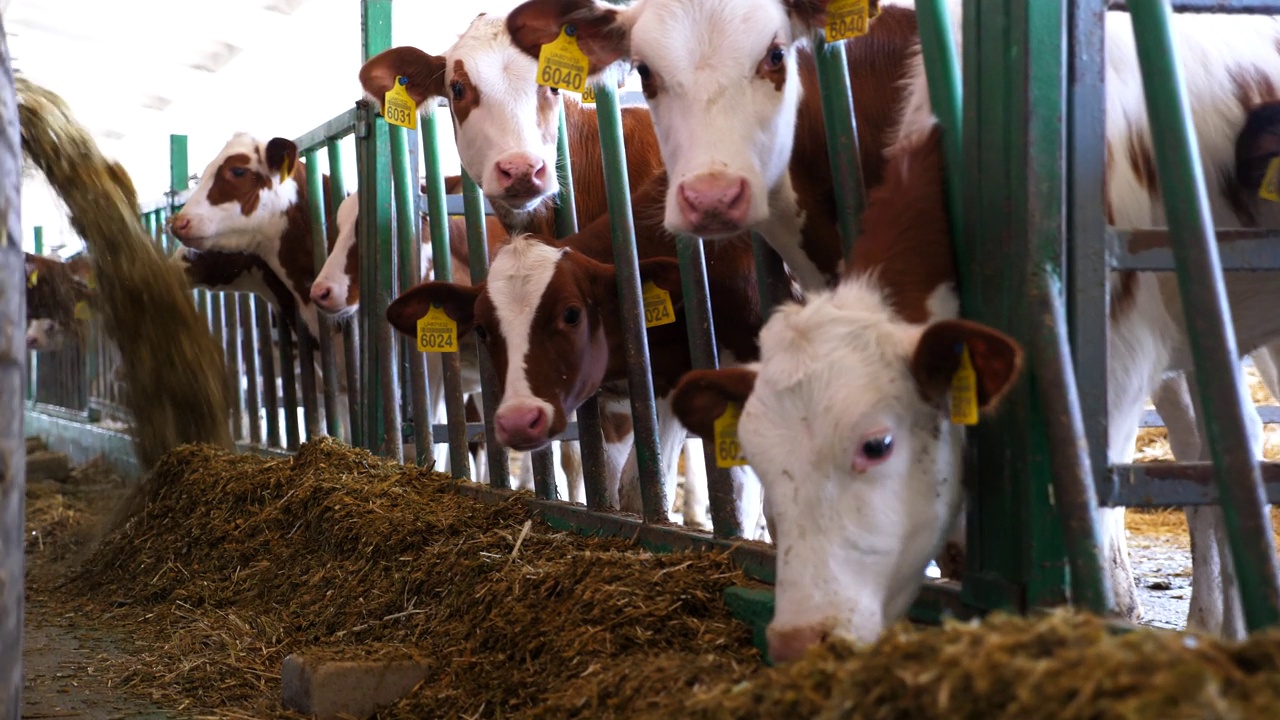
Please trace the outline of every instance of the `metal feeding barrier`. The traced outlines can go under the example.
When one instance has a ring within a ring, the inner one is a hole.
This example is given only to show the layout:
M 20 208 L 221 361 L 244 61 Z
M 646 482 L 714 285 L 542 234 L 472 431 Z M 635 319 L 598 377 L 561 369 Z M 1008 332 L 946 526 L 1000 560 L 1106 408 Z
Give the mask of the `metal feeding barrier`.
M 966 569 L 962 582 L 927 581 L 911 614 L 917 621 L 1065 604 L 1107 611 L 1111 596 L 1100 553 L 1099 506 L 1149 507 L 1221 503 L 1251 629 L 1274 624 L 1280 611 L 1274 554 L 1264 500 L 1280 498 L 1280 472 L 1250 455 L 1238 398 L 1235 344 L 1222 289 L 1222 269 L 1280 270 L 1271 233 L 1255 233 L 1216 245 L 1164 0 L 1130 0 L 1170 228 L 1119 232 L 1106 226 L 1101 188 L 1105 169 L 1103 16 L 1108 0 L 1032 3 L 1015 0 L 965 0 L 962 79 L 946 0 L 918 0 L 916 8 L 932 105 L 943 128 L 949 202 L 961 275 L 963 315 L 1005 330 L 1028 348 L 1033 372 L 1012 391 L 1001 414 L 969 430 Z M 459 492 L 492 500 L 509 494 L 508 456 L 492 432 L 498 382 L 482 343 L 474 360 L 480 369 L 483 422 L 466 422 L 460 352 L 439 354 L 445 418 L 433 417 L 430 359 L 394 332 L 385 318 L 389 301 L 421 281 L 422 217 L 429 223 L 435 280 L 451 280 L 447 215 L 465 214 L 472 283 L 482 282 L 489 273 L 484 201 L 475 183 L 463 173 L 461 198 L 447 195 L 440 165 L 438 107 L 421 118 L 420 134 L 389 124 L 365 101 L 295 140 L 307 167 L 317 273 L 327 254 L 327 227 L 344 195 L 342 140 L 353 135 L 359 192 L 360 309 L 353 322 L 312 339 L 298 316 L 286 319 L 262 297 L 196 290 L 193 297 L 225 351 L 229 378 L 238 390 L 232 420 L 236 439 L 259 452 L 287 452 L 320 435 L 344 436 L 339 395 L 345 378 L 350 443 L 404 462 L 406 440 L 413 443 L 412 462 L 432 467 L 438 444 L 447 443 L 453 476 L 469 478 L 468 443 L 484 441 L 490 485 L 462 484 Z M 596 397 L 583 404 L 562 439 L 581 442 L 586 507 L 558 499 L 550 449 L 534 454 L 534 509 L 559 528 L 633 538 L 654 549 L 716 549 L 727 552 L 754 577 L 773 581 L 773 547 L 742 541 L 732 485 L 705 442 L 713 533 L 671 526 L 663 477 L 617 89 L 597 84 L 595 92 L 625 343 L 643 516 L 626 516 L 607 507 L 603 434 Z M 1109 276 L 1117 268 L 1176 272 L 1189 309 L 1187 318 L 1212 462 L 1111 466 L 1106 455 L 1106 359 Z M 844 44 L 815 38 L 823 111 L 845 249 L 857 242 L 865 199 Z M 718 366 L 702 239 L 677 238 L 693 367 Z M 89 390 L 55 403 L 77 411 L 119 404 L 102 380 L 113 369 L 96 331 L 80 373 L 40 360 L 36 400 L 46 371 Z M 180 207 L 188 182 L 185 137 L 173 136 L 172 193 L 142 217 L 166 254 L 176 247 L 165 231 L 166 219 Z M 567 134 L 562 110 L 559 142 L 557 232 L 563 238 L 578 229 Z M 777 254 L 758 235 L 754 240 L 762 309 L 766 313 L 786 295 L 788 283 Z M 390 48 L 391 0 L 361 1 L 363 58 Z M 1204 0 L 1176 4 L 1187 11 L 1275 12 L 1280 4 Z M 733 588 L 731 600 L 747 615 L 768 620 L 771 598 Z M 325 162 L 330 176 L 327 206 L 319 167 Z

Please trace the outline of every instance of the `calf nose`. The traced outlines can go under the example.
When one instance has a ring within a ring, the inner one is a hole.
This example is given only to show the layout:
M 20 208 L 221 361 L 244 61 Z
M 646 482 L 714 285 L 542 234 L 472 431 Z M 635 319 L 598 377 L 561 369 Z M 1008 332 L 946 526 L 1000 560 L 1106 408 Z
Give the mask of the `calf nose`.
M 715 234 L 739 231 L 745 226 L 751 203 L 745 178 L 718 173 L 705 173 L 691 178 L 680 183 L 677 194 L 680 211 L 694 234 Z
M 547 441 L 548 421 L 547 414 L 543 408 L 537 405 L 515 405 L 500 409 L 494 416 L 495 434 L 501 444 L 518 449 L 528 449 L 540 446 Z
M 322 307 L 326 307 L 333 295 L 334 290 L 332 284 L 321 282 L 313 283 L 310 295 L 311 300 Z
M 181 239 L 184 233 L 190 229 L 191 223 L 190 219 L 180 213 L 172 217 L 170 224 L 170 232 Z
M 34 349 L 38 347 L 39 343 L 39 338 L 34 335 L 28 335 L 26 338 L 26 344 L 29 349 Z
M 788 662 L 799 658 L 810 648 L 826 641 L 830 631 L 829 624 L 819 623 L 814 625 L 780 628 L 770 625 L 766 632 L 769 654 L 772 661 L 776 664 Z
M 503 195 L 511 199 L 531 199 L 543 193 L 547 177 L 546 163 L 541 159 L 525 153 L 500 158 L 495 164 L 499 188 Z

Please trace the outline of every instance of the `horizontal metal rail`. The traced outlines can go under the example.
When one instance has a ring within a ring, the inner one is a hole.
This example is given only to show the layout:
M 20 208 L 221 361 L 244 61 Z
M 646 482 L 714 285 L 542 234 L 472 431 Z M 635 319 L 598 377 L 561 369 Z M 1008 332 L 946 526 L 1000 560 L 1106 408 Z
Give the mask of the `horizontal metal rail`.
M 1256 406 L 1257 412 L 1264 424 L 1280 424 L 1280 407 L 1276 406 Z M 1165 423 L 1156 410 L 1150 409 L 1145 411 L 1141 419 L 1139 427 L 1143 428 L 1156 427 L 1165 427 Z
M 1171 5 L 1175 12 L 1196 13 L 1226 13 L 1249 14 L 1280 14 L 1280 2 L 1261 0 L 1174 0 Z M 1107 6 L 1108 10 L 1128 11 L 1127 3 L 1122 0 L 1111 0 Z
M 1108 265 L 1117 270 L 1157 272 L 1173 272 L 1174 266 L 1167 230 L 1161 227 L 1128 231 L 1108 230 Z M 1280 231 L 1229 228 L 1216 230 L 1218 250 L 1223 271 L 1269 271 L 1280 270 Z
M 1219 505 L 1219 494 L 1213 478 L 1214 469 L 1211 462 L 1153 462 L 1147 463 L 1112 465 L 1108 479 L 1097 487 L 1100 506 L 1106 507 L 1121 506 L 1130 507 L 1174 507 L 1192 505 Z M 1267 502 L 1280 505 L 1280 462 L 1261 462 L 1260 466 Z
M 296 138 L 294 142 L 297 146 L 300 154 L 310 150 L 324 149 L 329 141 L 342 138 L 355 132 L 358 118 L 357 108 L 353 107 Z

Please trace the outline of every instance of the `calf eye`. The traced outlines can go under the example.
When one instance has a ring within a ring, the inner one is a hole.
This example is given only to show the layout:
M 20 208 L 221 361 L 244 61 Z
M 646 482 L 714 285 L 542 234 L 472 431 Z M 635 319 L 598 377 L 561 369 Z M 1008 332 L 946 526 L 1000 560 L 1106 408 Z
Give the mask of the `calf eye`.
M 766 67 L 769 69 L 775 69 L 781 66 L 785 59 L 785 50 L 779 46 L 773 46 L 769 51 L 766 57 Z
M 562 319 L 565 324 L 571 326 L 576 326 L 580 319 L 581 310 L 577 307 L 572 306 L 565 309 L 562 314 Z
M 463 83 L 455 80 L 450 85 L 450 87 L 454 101 L 461 101 L 465 95 L 465 87 Z
M 646 82 L 650 80 L 651 76 L 650 68 L 644 63 L 637 63 L 635 66 L 635 70 L 641 79 L 641 80 Z
M 479 340 L 483 342 L 487 342 L 488 338 L 487 330 L 485 329 L 483 325 L 476 324 L 473 329 L 476 336 Z
M 865 457 L 870 460 L 881 460 L 887 458 L 892 450 L 893 439 L 889 434 L 881 437 L 868 440 L 862 445 L 862 452 Z
M 237 166 L 230 169 L 230 171 L 232 176 L 236 178 L 243 178 L 247 173 L 247 169 L 242 166 Z

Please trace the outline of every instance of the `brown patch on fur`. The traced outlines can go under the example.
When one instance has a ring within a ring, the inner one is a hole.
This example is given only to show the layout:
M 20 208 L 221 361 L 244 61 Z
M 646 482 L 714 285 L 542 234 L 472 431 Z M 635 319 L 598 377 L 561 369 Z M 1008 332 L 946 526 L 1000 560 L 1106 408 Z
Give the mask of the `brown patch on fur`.
M 712 438 L 714 434 L 714 424 L 724 413 L 731 401 L 742 405 L 753 391 L 757 374 L 755 370 L 740 367 L 714 370 L 695 370 L 688 373 L 681 379 L 672 396 L 672 408 L 683 424 L 693 432 L 704 438 Z
M 625 412 L 604 412 L 601 417 L 600 422 L 602 433 L 606 443 L 615 444 L 625 440 L 633 431 L 633 421 L 631 415 Z
M 967 347 L 976 377 L 977 401 L 980 410 L 986 412 L 994 410 L 1020 374 L 1023 363 L 1023 351 L 1018 343 L 1003 333 L 990 327 L 962 319 L 937 321 L 926 328 L 913 354 L 910 365 L 921 395 L 925 400 L 936 405 L 944 404 L 962 355 L 962 349 Z
M 406 89 L 410 97 L 420 106 L 429 98 L 444 95 L 445 58 L 431 55 L 416 48 L 404 46 L 387 50 L 368 60 L 359 70 L 359 80 L 365 92 L 381 104 L 386 93 L 394 87 L 398 75 L 406 77 Z
M 1229 168 L 1221 168 L 1219 175 L 1218 189 L 1221 195 L 1228 203 L 1242 228 L 1257 227 L 1258 221 L 1253 205 L 1257 190 L 1256 188 L 1251 192 L 1245 189 L 1238 181 L 1235 172 Z
M 481 94 L 478 89 L 471 81 L 463 60 L 457 59 L 454 63 L 452 76 L 447 91 L 451 109 L 460 125 L 465 122 L 468 116 L 481 103 Z M 461 95 L 455 94 L 455 89 L 461 89 Z
M 1102 199 L 1104 210 L 1105 220 L 1108 225 L 1115 225 L 1115 213 L 1109 190 L 1110 180 L 1114 166 L 1114 158 L 1115 152 L 1108 141 L 1105 156 L 1105 164 L 1102 193 Z
M 1269 74 L 1260 68 L 1235 66 L 1227 70 L 1228 76 L 1235 90 L 1237 100 L 1247 113 L 1259 105 L 1275 101 L 1280 99 L 1276 86 Z
M 1152 147 L 1149 138 L 1144 131 L 1134 129 L 1128 135 L 1127 157 L 1133 171 L 1139 183 L 1148 193 L 1150 197 L 1158 199 L 1160 192 L 1160 186 Z
M 774 51 L 782 48 L 775 44 L 766 50 L 765 56 L 761 60 L 757 67 L 756 72 L 757 77 L 772 82 L 776 91 L 780 92 L 785 85 L 787 70 L 786 59 L 776 65 L 772 64 L 771 57 Z
M 287 285 L 280 278 L 259 256 L 248 253 L 212 251 L 198 251 L 187 249 L 184 273 L 190 285 L 217 290 L 230 285 L 252 270 L 260 271 L 271 296 L 269 300 L 285 323 L 296 331 L 296 314 L 297 304 Z
M 237 153 L 227 157 L 218 168 L 208 194 L 209 204 L 216 206 L 231 202 L 238 203 L 244 216 L 251 216 L 259 204 L 261 191 L 270 187 L 272 183 L 271 179 L 252 168 L 250 157 L 244 153 Z M 236 177 L 237 168 L 242 173 Z
M 515 8 L 507 15 L 507 28 L 515 46 L 523 52 L 536 59 L 542 46 L 555 40 L 564 24 L 574 24 L 579 47 L 587 57 L 591 71 L 602 68 L 619 59 L 629 51 L 628 31 L 618 21 L 618 10 L 601 6 L 592 0 L 532 0 Z
M 866 189 L 871 190 L 881 183 L 886 161 L 883 152 L 890 134 L 897 125 L 904 97 L 903 78 L 918 34 L 915 11 L 888 5 L 871 25 L 868 34 L 845 41 L 857 127 L 861 165 Z M 806 223 L 802 231 L 803 249 L 819 269 L 834 281 L 844 253 L 838 228 L 833 179 L 829 160 L 814 56 L 806 46 L 794 51 L 803 87 L 803 97 L 798 114 L 794 148 L 788 170 Z
M 1111 285 L 1111 292 L 1109 316 L 1112 321 L 1124 316 L 1132 309 L 1136 298 L 1137 273 L 1133 271 L 1122 271 L 1117 274 Z
M 923 141 L 892 158 L 886 168 L 883 184 L 871 191 L 863 218 L 863 234 L 855 244 L 846 276 L 872 275 L 884 290 L 891 307 L 907 322 L 923 323 L 931 319 L 927 299 L 939 286 L 956 282 L 956 267 L 945 201 L 945 187 L 940 126 L 935 125 Z

